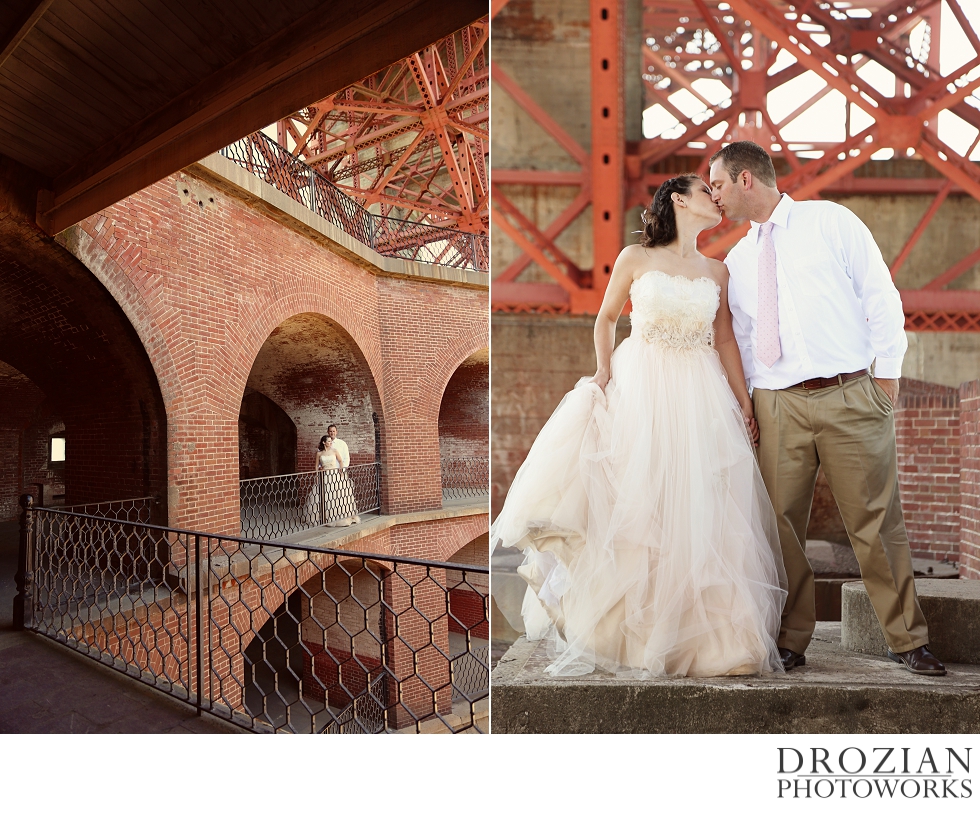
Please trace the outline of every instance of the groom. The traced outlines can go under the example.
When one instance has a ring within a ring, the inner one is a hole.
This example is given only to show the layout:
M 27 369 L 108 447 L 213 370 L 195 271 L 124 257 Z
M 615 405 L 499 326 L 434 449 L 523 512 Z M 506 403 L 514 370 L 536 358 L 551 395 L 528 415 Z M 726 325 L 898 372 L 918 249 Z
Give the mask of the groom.
M 888 656 L 915 674 L 945 675 L 945 667 L 928 649 L 928 629 L 916 595 L 910 551 L 899 498 L 893 407 L 897 399 L 902 362 L 907 346 L 901 300 L 868 228 L 847 208 L 828 201 L 796 202 L 777 190 L 774 166 L 765 150 L 750 141 L 730 143 L 710 159 L 710 182 L 715 202 L 732 221 L 751 219 L 751 230 L 727 255 L 731 313 L 760 432 L 759 465 L 775 510 L 789 589 L 777 645 L 786 671 L 801 665 L 815 626 L 814 577 L 803 548 L 818 468 L 822 467 L 839 508 L 888 647 Z

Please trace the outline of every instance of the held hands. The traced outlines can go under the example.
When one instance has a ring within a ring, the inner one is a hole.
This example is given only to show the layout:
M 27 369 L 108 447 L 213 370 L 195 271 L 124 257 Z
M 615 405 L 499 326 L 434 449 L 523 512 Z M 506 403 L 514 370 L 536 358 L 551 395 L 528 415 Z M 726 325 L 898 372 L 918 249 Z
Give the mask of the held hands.
M 742 417 L 754 446 L 758 446 L 760 433 L 757 421 L 754 416 L 754 409 L 751 400 L 741 405 Z

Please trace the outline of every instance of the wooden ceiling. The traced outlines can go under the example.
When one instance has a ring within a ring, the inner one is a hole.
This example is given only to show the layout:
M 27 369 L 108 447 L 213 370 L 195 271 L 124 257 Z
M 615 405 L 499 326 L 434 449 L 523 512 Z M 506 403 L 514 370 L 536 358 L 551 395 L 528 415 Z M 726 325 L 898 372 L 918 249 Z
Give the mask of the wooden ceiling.
M 234 141 L 403 58 L 486 14 L 486 0 L 207 0 L 4 0 L 0 5 L 0 153 L 42 175 L 36 222 L 50 235 Z

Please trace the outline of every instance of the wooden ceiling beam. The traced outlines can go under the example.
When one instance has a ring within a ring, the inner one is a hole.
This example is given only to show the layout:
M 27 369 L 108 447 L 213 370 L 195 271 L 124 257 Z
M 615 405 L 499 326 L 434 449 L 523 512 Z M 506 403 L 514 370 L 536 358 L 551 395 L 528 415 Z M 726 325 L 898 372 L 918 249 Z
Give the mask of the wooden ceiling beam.
M 52 181 L 52 189 L 39 193 L 37 223 L 51 235 L 225 146 L 230 143 L 403 58 L 484 15 L 487 4 L 478 0 L 386 0 L 346 5 L 341 11 L 332 13 L 333 6 L 318 8 L 199 84 L 147 118 L 124 131 Z
M 0 42 L 0 69 L 16 50 L 20 44 L 34 28 L 52 3 L 54 0 L 41 0 L 33 4 L 30 4 L 21 18 L 11 28 Z

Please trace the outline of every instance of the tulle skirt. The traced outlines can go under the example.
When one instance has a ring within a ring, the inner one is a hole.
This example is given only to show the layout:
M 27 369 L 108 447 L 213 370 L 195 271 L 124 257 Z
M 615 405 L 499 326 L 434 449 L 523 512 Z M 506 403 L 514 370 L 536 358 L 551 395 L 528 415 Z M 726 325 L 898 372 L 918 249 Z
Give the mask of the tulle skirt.
M 647 676 L 712 676 L 781 670 L 776 644 L 786 589 L 774 516 L 742 417 L 716 352 L 709 347 L 676 349 L 631 336 L 613 353 L 611 379 L 604 392 L 584 378 L 567 394 L 538 436 L 511 487 L 503 509 L 491 528 L 491 544 L 518 547 L 526 554 L 519 572 L 529 585 L 522 612 L 527 637 L 552 641 L 554 661 L 547 670 L 554 675 L 580 675 L 596 669 Z

